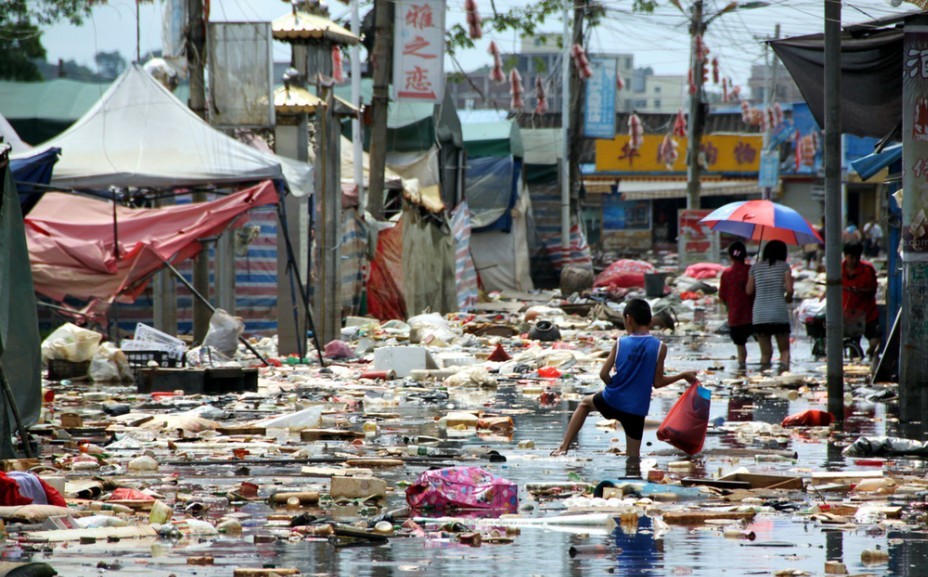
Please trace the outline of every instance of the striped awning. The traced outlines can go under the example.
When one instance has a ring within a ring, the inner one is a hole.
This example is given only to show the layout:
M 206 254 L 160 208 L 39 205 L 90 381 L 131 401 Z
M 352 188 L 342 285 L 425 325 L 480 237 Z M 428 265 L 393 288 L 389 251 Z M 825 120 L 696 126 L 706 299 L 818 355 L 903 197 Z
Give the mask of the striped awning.
M 584 188 L 591 193 L 610 193 L 617 192 L 622 195 L 622 200 L 649 200 L 665 198 L 686 198 L 686 180 L 642 180 L 622 178 L 610 180 L 584 180 Z M 756 179 L 742 179 L 738 180 L 703 180 L 700 186 L 700 196 L 741 196 L 760 195 L 762 191 Z

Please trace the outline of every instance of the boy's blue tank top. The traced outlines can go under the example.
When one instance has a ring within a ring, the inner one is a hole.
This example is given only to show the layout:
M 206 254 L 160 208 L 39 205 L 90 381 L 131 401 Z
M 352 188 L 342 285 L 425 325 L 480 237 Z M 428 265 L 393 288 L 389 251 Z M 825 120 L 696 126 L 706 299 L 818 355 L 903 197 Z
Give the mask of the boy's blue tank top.
M 615 372 L 610 382 L 603 391 L 603 398 L 609 405 L 617 410 L 636 415 L 647 415 L 649 408 L 661 342 L 658 338 L 648 334 L 641 335 L 627 335 L 619 338 L 615 366 Z

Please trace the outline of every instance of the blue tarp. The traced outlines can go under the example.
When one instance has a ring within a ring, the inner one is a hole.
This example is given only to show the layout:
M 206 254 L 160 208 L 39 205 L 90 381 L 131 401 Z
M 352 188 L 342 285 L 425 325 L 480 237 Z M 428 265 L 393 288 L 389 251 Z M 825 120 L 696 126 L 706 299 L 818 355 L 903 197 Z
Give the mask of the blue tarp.
M 17 187 L 21 209 L 25 217 L 41 198 L 45 191 L 43 187 L 34 185 L 42 185 L 46 186 L 50 183 L 54 166 L 58 160 L 61 149 L 53 147 L 37 153 L 27 158 L 11 159 L 10 164 L 11 171 Z
M 523 161 L 515 156 L 498 157 L 469 158 L 465 175 L 466 183 L 466 199 L 472 214 L 472 221 L 476 223 L 472 232 L 499 230 L 507 233 L 512 230 L 512 210 L 518 198 L 518 185 Z
M 884 168 L 901 159 L 903 151 L 902 144 L 896 144 L 884 148 L 881 152 L 872 154 L 856 159 L 850 163 L 853 170 L 858 173 L 863 180 L 867 180 Z

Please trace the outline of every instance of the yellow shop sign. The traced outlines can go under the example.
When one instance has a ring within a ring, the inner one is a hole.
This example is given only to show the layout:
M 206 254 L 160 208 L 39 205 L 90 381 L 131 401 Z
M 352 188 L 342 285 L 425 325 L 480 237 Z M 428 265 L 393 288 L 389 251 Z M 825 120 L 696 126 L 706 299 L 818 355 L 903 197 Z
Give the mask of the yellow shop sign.
M 596 160 L 595 164 L 597 173 L 622 172 L 663 173 L 686 173 L 687 139 L 675 139 L 677 156 L 671 165 L 668 161 L 667 146 L 661 147 L 665 137 L 661 135 L 645 135 L 642 147 L 633 150 L 629 145 L 629 135 L 618 135 L 614 140 L 596 140 Z M 707 172 L 716 173 L 735 173 L 758 172 L 763 139 L 761 134 L 714 134 L 702 137 L 701 151 L 705 156 Z

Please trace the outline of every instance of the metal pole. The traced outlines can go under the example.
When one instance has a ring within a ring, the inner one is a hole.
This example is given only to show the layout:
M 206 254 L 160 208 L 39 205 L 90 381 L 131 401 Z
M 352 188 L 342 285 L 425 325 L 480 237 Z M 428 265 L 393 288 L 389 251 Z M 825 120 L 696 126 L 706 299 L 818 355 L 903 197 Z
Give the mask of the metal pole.
M 696 0 L 693 5 L 692 21 L 690 30 L 691 38 L 690 72 L 695 89 L 695 93 L 690 95 L 688 124 L 687 167 L 687 209 L 698 209 L 700 205 L 700 177 L 701 167 L 699 163 L 699 156 L 704 120 L 702 112 L 702 89 L 701 59 L 697 45 L 697 38 L 701 38 L 705 29 L 703 21 L 703 0 Z
M 351 122 L 354 157 L 354 178 L 358 191 L 360 208 L 363 213 L 367 208 L 367 197 L 363 180 L 363 145 L 360 118 L 354 117 Z M 360 48 L 358 44 L 350 46 L 351 68 L 351 87 L 352 103 L 355 108 L 360 110 L 361 102 L 361 81 Z M 351 32 L 360 38 L 360 31 L 359 0 L 351 0 Z
M 2 367 L 0 367 L 0 381 L 2 381 L 3 392 L 21 437 L 22 442 L 27 459 L 35 456 L 32 451 L 30 440 L 30 435 L 28 429 L 24 425 L 19 410 L 18 406 L 11 388 Z
M 573 3 L 569 0 L 565 2 L 563 17 L 563 36 L 561 113 L 562 117 L 562 141 L 561 186 L 561 220 L 562 268 L 567 264 L 570 254 L 570 137 L 570 91 L 571 43 L 570 14 Z
M 839 428 L 843 427 L 844 418 L 843 359 L 843 326 L 841 262 L 842 258 L 841 241 L 842 228 L 841 119 L 841 0 L 825 0 L 825 50 L 824 81 L 825 85 L 824 104 L 825 111 L 824 144 L 826 247 L 825 255 L 826 271 L 826 350 L 827 362 L 826 377 L 828 396 L 828 410 L 834 417 Z

